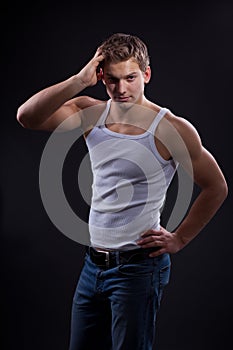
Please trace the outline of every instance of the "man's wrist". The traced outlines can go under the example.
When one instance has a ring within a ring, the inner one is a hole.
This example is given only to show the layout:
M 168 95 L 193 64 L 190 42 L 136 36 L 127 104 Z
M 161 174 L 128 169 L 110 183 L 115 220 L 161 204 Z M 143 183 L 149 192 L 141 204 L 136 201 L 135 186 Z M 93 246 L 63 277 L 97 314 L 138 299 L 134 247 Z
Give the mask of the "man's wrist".
M 78 94 L 81 91 L 87 87 L 87 83 L 86 85 L 77 73 L 76 75 L 74 75 L 69 78 L 68 77 L 68 82 L 71 84 L 72 90 L 74 93 L 74 95 Z
M 190 239 L 189 239 L 183 235 L 179 232 L 176 231 L 172 233 L 175 235 L 175 236 L 177 240 L 179 248 L 181 249 L 185 247 L 190 241 Z
M 73 80 L 74 84 L 78 87 L 83 90 L 84 89 L 88 87 L 89 85 L 84 79 L 83 81 L 82 74 L 80 74 L 80 72 L 76 74 L 72 77 L 71 77 Z

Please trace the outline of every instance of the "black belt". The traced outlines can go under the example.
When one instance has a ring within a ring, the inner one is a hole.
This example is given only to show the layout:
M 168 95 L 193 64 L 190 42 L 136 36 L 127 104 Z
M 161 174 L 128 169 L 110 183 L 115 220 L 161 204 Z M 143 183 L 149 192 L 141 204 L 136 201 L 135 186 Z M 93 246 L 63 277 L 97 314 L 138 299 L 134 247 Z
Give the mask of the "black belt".
M 150 253 L 155 251 L 159 249 L 159 247 L 150 248 L 146 249 L 141 248 L 125 251 L 115 251 L 107 250 L 95 249 L 92 247 L 86 247 L 86 251 L 87 253 L 90 257 L 92 262 L 96 264 L 98 266 L 104 268 L 111 268 L 117 266 L 121 264 L 132 263 L 139 263 L 148 258 Z

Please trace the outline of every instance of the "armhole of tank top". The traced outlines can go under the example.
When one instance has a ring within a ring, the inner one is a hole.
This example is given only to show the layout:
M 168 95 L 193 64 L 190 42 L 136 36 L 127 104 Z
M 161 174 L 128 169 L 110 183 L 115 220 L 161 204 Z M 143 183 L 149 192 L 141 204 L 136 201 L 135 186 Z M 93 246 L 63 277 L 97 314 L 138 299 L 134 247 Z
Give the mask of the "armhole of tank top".
M 172 161 L 171 160 L 167 160 L 162 157 L 159 152 L 156 146 L 154 138 L 156 129 L 159 123 L 165 115 L 169 110 L 166 108 L 161 108 L 161 109 L 155 118 L 148 130 L 149 134 L 150 132 L 149 138 L 152 149 L 155 155 L 162 164 L 168 164 Z
M 107 99 L 106 107 L 105 109 L 98 120 L 97 121 L 95 126 L 93 126 L 93 127 L 90 131 L 86 137 L 86 139 L 93 135 L 96 131 L 98 127 L 105 124 L 105 121 L 109 111 L 111 102 L 111 99 L 109 99 L 108 101 Z

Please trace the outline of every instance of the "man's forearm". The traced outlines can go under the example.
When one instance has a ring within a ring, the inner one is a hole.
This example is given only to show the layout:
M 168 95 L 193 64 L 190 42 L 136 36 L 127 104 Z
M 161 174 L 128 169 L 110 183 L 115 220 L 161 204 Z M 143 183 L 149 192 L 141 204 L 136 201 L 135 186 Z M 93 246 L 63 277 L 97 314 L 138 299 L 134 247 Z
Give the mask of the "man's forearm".
M 180 239 L 184 246 L 188 244 L 193 238 L 199 234 L 199 233 L 207 224 L 214 216 L 217 211 L 221 206 L 227 195 L 227 189 L 223 182 L 222 188 L 219 188 L 218 192 L 214 191 L 202 191 L 198 196 L 192 205 L 188 214 L 183 221 L 175 231 L 176 236 Z

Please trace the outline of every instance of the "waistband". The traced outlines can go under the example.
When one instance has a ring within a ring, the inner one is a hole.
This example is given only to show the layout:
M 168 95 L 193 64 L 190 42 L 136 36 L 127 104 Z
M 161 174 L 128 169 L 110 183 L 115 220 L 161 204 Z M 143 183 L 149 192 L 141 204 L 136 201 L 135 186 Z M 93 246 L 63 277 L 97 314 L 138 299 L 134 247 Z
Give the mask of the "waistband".
M 90 246 L 86 247 L 86 252 L 90 257 L 92 262 L 96 264 L 98 266 L 102 268 L 112 268 L 122 264 L 137 263 L 139 263 L 148 258 L 150 253 L 155 251 L 159 249 L 159 247 L 150 248 L 142 249 L 144 248 L 139 248 L 131 250 L 126 251 L 114 250 L 106 250 L 97 248 L 89 247 Z

